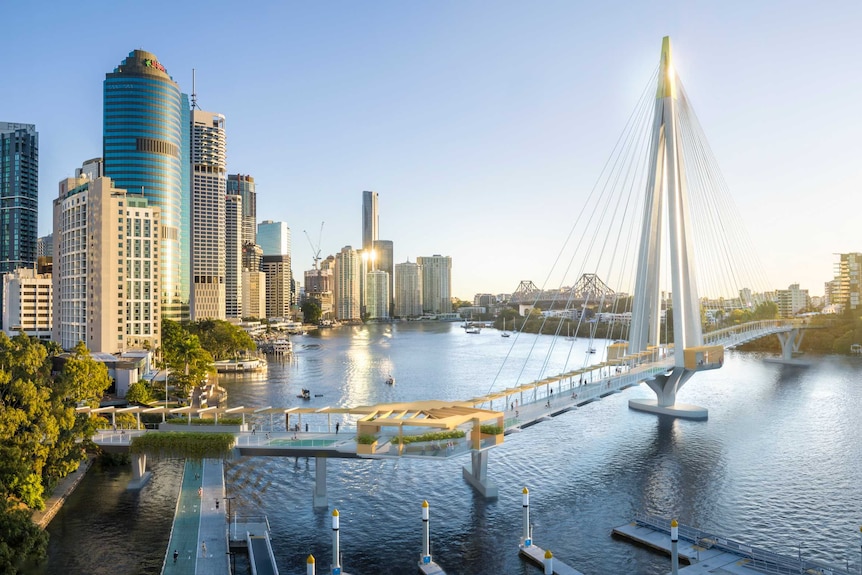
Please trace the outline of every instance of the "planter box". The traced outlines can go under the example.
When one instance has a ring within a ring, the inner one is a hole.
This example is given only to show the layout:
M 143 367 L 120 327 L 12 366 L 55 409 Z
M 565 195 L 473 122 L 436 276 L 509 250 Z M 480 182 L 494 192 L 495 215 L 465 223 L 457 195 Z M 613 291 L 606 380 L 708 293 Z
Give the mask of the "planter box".
M 499 434 L 492 435 L 488 434 L 480 434 L 480 441 L 485 445 L 489 444 L 494 445 L 501 445 L 504 441 L 504 434 Z
M 375 454 L 378 443 L 377 441 L 371 444 L 367 444 L 357 443 L 357 454 L 362 455 L 370 455 Z

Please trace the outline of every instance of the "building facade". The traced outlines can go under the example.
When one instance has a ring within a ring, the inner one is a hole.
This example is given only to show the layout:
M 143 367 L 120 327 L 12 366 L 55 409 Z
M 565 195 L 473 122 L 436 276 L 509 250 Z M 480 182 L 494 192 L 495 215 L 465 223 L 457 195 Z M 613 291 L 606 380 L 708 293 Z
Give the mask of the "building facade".
M 191 139 L 192 182 L 191 199 L 191 259 L 192 275 L 190 309 L 191 320 L 212 319 L 224 319 L 226 315 L 226 289 L 225 205 L 227 174 L 226 169 L 226 148 L 225 117 L 221 114 L 199 110 L 192 110 Z
M 378 206 L 378 193 L 371 191 L 363 191 L 362 214 L 362 250 L 368 251 L 373 248 L 373 244 L 378 238 L 379 225 Z
M 792 284 L 785 290 L 777 290 L 776 294 L 779 316 L 783 318 L 789 318 L 793 317 L 800 311 L 806 308 L 809 304 L 809 299 L 808 290 L 803 290 L 799 289 L 799 284 Z
M 13 337 L 22 331 L 29 336 L 44 340 L 50 340 L 52 335 L 53 309 L 53 282 L 51 274 L 43 274 L 32 268 L 20 268 L 2 275 L 3 300 L 2 311 L 3 330 L 8 336 Z
M 850 309 L 857 309 L 862 303 L 860 292 L 862 292 L 862 253 L 838 253 L 839 261 L 835 263 L 835 276 L 833 281 L 827 284 L 827 292 L 830 304 L 842 305 Z
M 154 54 L 141 50 L 134 50 L 106 77 L 103 87 L 103 155 L 105 175 L 112 179 L 116 188 L 126 190 L 131 194 L 143 194 L 151 206 L 159 208 L 161 215 L 159 279 L 160 291 L 158 298 L 165 318 L 180 321 L 189 318 L 190 280 L 190 114 L 188 99 Z
M 242 318 L 242 196 L 229 194 L 225 198 L 225 317 L 230 318 Z
M 243 318 L 253 318 L 262 319 L 267 317 L 266 310 L 266 273 L 259 271 L 244 269 L 242 273 L 242 294 Z
M 266 220 L 257 225 L 257 244 L 261 246 L 264 255 L 290 255 L 291 251 L 291 237 L 290 230 L 285 222 L 276 222 L 272 220 Z
M 372 249 L 375 254 L 375 269 L 383 271 L 388 274 L 388 290 L 390 299 L 389 306 L 389 314 L 391 317 L 394 313 L 394 246 L 392 240 L 374 240 Z
M 366 319 L 371 320 L 389 319 L 390 315 L 389 310 L 390 306 L 389 287 L 389 274 L 381 270 L 372 270 L 366 274 Z
M 422 297 L 422 275 L 420 266 L 416 263 L 410 262 L 405 262 L 394 265 L 395 309 L 395 316 L 404 318 L 421 316 L 423 312 Z
M 82 340 L 90 351 L 114 353 L 147 346 L 155 348 L 160 346 L 161 308 L 159 298 L 160 238 L 161 222 L 160 209 L 150 205 L 145 197 L 114 188 L 109 178 L 90 179 L 82 177 L 61 181 L 59 197 L 54 200 L 53 339 L 68 351 Z
M 417 262 L 422 269 L 423 311 L 431 314 L 448 313 L 452 312 L 451 295 L 451 257 L 436 255 L 428 257 L 418 257 Z
M 293 302 L 292 297 L 293 290 L 290 255 L 263 255 L 261 269 L 265 276 L 265 284 L 266 318 L 281 318 L 290 317 Z
M 358 252 L 348 245 L 336 254 L 334 270 L 334 291 L 333 295 L 335 311 L 335 318 L 340 321 L 357 321 L 361 319 L 361 295 L 360 284 L 363 271 L 361 258 Z
M 255 182 L 253 177 L 249 175 L 235 174 L 229 174 L 227 182 L 227 193 L 241 196 L 242 200 L 242 236 L 241 240 L 243 245 L 249 243 L 253 244 L 257 243 L 256 192 Z

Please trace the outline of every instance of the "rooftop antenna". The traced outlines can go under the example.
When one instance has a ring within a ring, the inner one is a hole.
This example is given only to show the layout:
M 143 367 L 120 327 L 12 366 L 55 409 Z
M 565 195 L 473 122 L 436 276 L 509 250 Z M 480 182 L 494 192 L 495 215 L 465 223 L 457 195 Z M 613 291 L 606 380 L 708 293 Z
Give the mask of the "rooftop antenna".
M 200 109 L 197 104 L 197 100 L 195 84 L 195 70 L 193 67 L 193 77 L 191 99 L 191 107 L 193 111 L 195 108 Z

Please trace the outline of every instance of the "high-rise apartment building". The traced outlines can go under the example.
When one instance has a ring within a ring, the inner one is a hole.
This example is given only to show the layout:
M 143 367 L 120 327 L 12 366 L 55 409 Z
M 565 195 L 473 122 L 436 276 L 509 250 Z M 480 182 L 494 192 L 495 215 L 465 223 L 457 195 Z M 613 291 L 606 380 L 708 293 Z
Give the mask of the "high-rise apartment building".
M 826 284 L 829 303 L 842 305 L 850 309 L 857 309 L 862 303 L 862 259 L 862 253 L 838 253 L 839 261 L 835 263 L 835 275 L 834 280 Z
M 417 262 L 422 269 L 423 311 L 431 314 L 448 313 L 452 312 L 451 297 L 451 257 L 436 255 L 428 257 L 418 257 Z
M 779 316 L 783 318 L 789 318 L 793 317 L 801 310 L 805 308 L 809 305 L 809 299 L 808 290 L 803 290 L 799 288 L 799 284 L 792 284 L 785 290 L 777 290 L 776 294 Z
M 378 239 L 379 224 L 378 207 L 378 193 L 371 191 L 363 191 L 362 216 L 362 250 L 368 251 L 372 249 L 374 241 Z
M 192 182 L 191 201 L 191 265 L 192 269 L 191 300 L 191 319 L 225 319 L 226 302 L 225 267 L 225 202 L 227 177 L 226 166 L 226 150 L 225 117 L 221 114 L 197 110 L 192 110 L 191 139 Z
M 333 295 L 336 319 L 343 321 L 355 321 L 361 319 L 361 310 L 360 287 L 363 271 L 363 262 L 358 252 L 348 245 L 335 255 L 334 282 L 334 291 Z
M 242 200 L 242 245 L 249 243 L 253 244 L 257 243 L 256 192 L 255 182 L 253 177 L 249 175 L 235 174 L 229 174 L 227 182 L 227 193 L 241 196 Z
M 262 255 L 261 270 L 265 275 L 265 284 L 266 318 L 285 318 L 290 316 L 292 303 L 294 303 L 290 255 Z
M 188 99 L 154 54 L 141 50 L 133 50 L 106 78 L 104 84 L 103 141 L 104 174 L 113 180 L 115 186 L 132 194 L 143 194 L 149 205 L 160 209 L 160 290 L 158 298 L 165 318 L 175 320 L 188 319 L 190 292 L 190 133 L 191 119 Z
M 394 313 L 394 249 L 392 240 L 374 240 L 372 249 L 374 254 L 374 269 L 383 271 L 388 274 L 388 290 L 390 299 L 389 308 L 389 314 L 391 317 Z
M 405 262 L 394 265 L 395 309 L 395 316 L 404 318 L 421 316 L 423 312 L 422 297 L 422 277 L 420 265 L 413 262 Z
M 243 317 L 262 319 L 267 317 L 266 310 L 266 273 L 259 271 L 253 271 L 245 268 L 242 273 L 242 295 Z
M 20 268 L 2 275 L 2 312 L 3 330 L 8 336 L 13 337 L 22 331 L 29 336 L 44 340 L 50 340 L 52 335 L 53 307 L 53 289 L 51 273 L 43 274 L 32 268 Z
M 227 318 L 242 318 L 242 199 L 241 195 L 228 194 L 225 198 L 225 314 Z
M 372 270 L 365 275 L 366 287 L 366 319 L 371 320 L 387 319 L 390 317 L 389 310 L 390 305 L 389 288 L 389 274 L 381 270 Z
M 53 257 L 53 234 L 48 234 L 48 235 L 37 238 L 37 258 L 44 257 Z
M 53 267 L 53 339 L 65 349 L 71 349 L 82 340 L 90 350 L 112 353 L 148 346 L 153 349 L 160 345 L 160 322 L 159 281 L 161 217 L 159 207 L 151 206 L 145 197 L 114 188 L 110 179 L 67 178 L 60 183 L 59 197 L 53 203 L 54 262 Z

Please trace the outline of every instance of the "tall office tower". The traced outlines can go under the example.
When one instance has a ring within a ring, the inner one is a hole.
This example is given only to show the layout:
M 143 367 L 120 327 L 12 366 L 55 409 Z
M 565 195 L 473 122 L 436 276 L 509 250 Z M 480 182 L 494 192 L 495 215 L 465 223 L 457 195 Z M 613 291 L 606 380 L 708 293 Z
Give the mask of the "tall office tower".
M 290 317 L 291 307 L 293 303 L 293 283 L 289 255 L 264 255 L 262 259 L 261 270 L 265 275 L 265 284 L 266 318 L 285 318 Z
M 159 292 L 158 296 L 164 318 L 175 320 L 188 319 L 190 268 L 190 111 L 187 97 L 153 54 L 135 49 L 104 80 L 103 154 L 105 175 L 111 178 L 117 188 L 146 197 L 150 205 L 161 209 Z
M 22 331 L 29 336 L 44 340 L 50 340 L 52 335 L 53 295 L 52 277 L 50 273 L 42 274 L 31 268 L 20 268 L 3 275 L 2 281 L 3 297 L 2 313 L 3 329 L 8 336 L 13 337 Z
M 227 184 L 227 193 L 230 194 L 240 195 L 242 199 L 242 242 L 244 246 L 247 243 L 257 244 L 256 234 L 257 230 L 256 207 L 256 188 L 253 176 L 238 174 L 229 174 Z
M 366 319 L 372 320 L 379 319 L 387 319 L 390 317 L 389 310 L 390 305 L 389 286 L 389 274 L 381 270 L 371 270 L 366 275 Z
M 227 318 L 242 318 L 242 312 L 242 196 L 229 194 L 225 198 L 225 314 Z
M 226 155 L 225 117 L 221 114 L 193 109 L 192 113 L 191 136 L 192 185 L 191 200 L 191 262 L 192 266 L 191 319 L 224 319 L 226 303 L 225 268 L 225 229 Z
M 257 225 L 257 235 L 258 239 L 257 244 L 261 246 L 264 255 L 290 255 L 291 251 L 291 235 L 290 230 L 285 222 L 277 222 L 270 220 L 266 220 Z
M 245 243 L 242 249 L 242 303 L 243 317 L 252 318 L 266 318 L 266 276 L 261 270 L 261 263 L 263 252 L 260 246 L 252 243 Z
M 358 252 L 348 245 L 335 255 L 334 283 L 334 291 L 333 295 L 336 319 L 346 321 L 355 321 L 361 319 L 360 298 L 360 287 L 363 263 Z
M 38 135 L 35 125 L 5 122 L 0 122 L 0 275 L 21 267 L 32 267 L 36 261 L 38 181 Z
M 388 276 L 388 290 L 390 299 L 389 308 L 389 316 L 394 315 L 394 253 L 393 242 L 390 240 L 375 240 L 373 243 L 373 250 L 375 254 L 375 269 L 387 272 Z
M 395 317 L 414 317 L 421 316 L 423 311 L 422 300 L 422 279 L 421 268 L 417 263 L 405 262 L 394 265 L 395 311 Z
M 451 297 L 451 257 L 436 254 L 429 257 L 417 257 L 417 263 L 422 267 L 423 311 L 435 314 L 442 313 L 448 313 L 452 312 Z
M 37 258 L 42 257 L 51 257 L 53 254 L 53 234 L 48 234 L 48 235 L 37 238 Z
M 54 266 L 53 271 L 53 339 L 65 349 L 71 349 L 82 340 L 91 351 L 115 353 L 148 345 L 152 349 L 160 346 L 159 260 L 161 220 L 159 207 L 150 205 L 145 197 L 114 188 L 110 179 L 81 177 L 61 180 L 59 196 L 53 203 Z
M 379 220 L 378 215 L 378 193 L 371 191 L 363 191 L 362 218 L 362 250 L 369 250 L 373 247 L 373 243 L 378 239 Z

